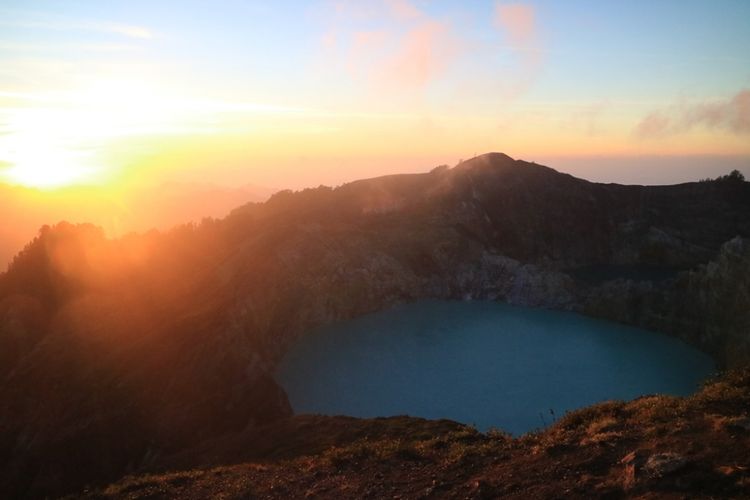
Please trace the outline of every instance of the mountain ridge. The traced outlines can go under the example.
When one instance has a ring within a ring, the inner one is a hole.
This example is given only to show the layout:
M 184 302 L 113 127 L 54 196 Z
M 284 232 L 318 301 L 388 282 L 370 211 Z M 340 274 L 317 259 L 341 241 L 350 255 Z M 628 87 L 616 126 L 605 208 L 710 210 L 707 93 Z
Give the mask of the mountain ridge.
M 61 225 L 44 229 L 0 277 L 0 351 L 3 355 L 0 388 L 1 489 L 38 497 L 74 490 L 91 481 L 110 481 L 203 440 L 207 440 L 289 417 L 292 413 L 283 390 L 273 380 L 274 366 L 294 340 L 317 326 L 421 298 L 502 300 L 510 303 L 572 310 L 674 334 L 705 350 L 724 366 L 744 366 L 750 359 L 750 271 L 750 183 L 721 181 L 652 187 L 596 184 L 497 153 L 473 158 L 450 169 L 358 181 L 335 188 L 324 187 L 275 194 L 267 202 L 242 205 L 223 219 L 176 227 L 170 231 L 108 240 L 92 226 Z M 615 278 L 592 284 L 582 281 L 571 270 L 593 266 L 653 265 L 676 276 L 662 281 Z

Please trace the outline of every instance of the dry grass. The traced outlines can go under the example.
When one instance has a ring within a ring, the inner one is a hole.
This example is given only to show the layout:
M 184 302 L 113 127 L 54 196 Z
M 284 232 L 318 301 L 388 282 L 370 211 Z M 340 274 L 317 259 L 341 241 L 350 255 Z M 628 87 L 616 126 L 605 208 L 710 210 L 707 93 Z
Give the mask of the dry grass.
M 130 477 L 92 494 L 88 498 L 295 498 L 300 497 L 335 498 L 394 498 L 456 497 L 465 498 L 575 498 L 641 496 L 649 498 L 750 498 L 750 432 L 749 428 L 750 374 L 749 370 L 708 383 L 700 393 L 686 399 L 652 395 L 629 402 L 607 402 L 569 413 L 549 428 L 514 439 L 501 431 L 480 432 L 469 426 L 404 417 L 364 420 L 339 417 L 297 417 L 284 424 L 278 434 L 265 430 L 286 452 L 285 458 L 180 472 Z M 622 458 L 635 452 L 640 457 L 675 456 L 685 465 L 665 474 L 628 476 Z

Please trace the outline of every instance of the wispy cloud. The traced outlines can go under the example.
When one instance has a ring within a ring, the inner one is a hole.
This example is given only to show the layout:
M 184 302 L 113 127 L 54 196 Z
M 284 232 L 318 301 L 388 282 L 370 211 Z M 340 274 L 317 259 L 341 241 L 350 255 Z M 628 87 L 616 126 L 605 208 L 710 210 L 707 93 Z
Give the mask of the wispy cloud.
M 703 127 L 738 134 L 750 134 L 750 89 L 743 89 L 729 99 L 710 100 L 696 103 L 682 102 L 666 108 L 653 111 L 644 117 L 635 128 L 635 135 L 643 139 L 664 137 L 688 132 L 697 127 Z
M 34 29 L 64 31 L 86 31 L 113 34 L 135 39 L 150 39 L 154 37 L 153 31 L 146 27 L 134 25 L 109 22 L 82 20 L 78 20 L 56 17 L 51 19 L 29 20 L 6 20 L 0 21 L 0 26 L 3 26 L 26 29 Z
M 0 41 L 0 51 L 9 51 L 18 52 L 22 51 L 31 52 L 53 52 L 76 51 L 99 52 L 124 52 L 136 50 L 141 47 L 131 44 L 99 43 L 63 43 L 59 44 L 43 43 L 30 43 L 6 42 Z
M 561 120 L 560 127 L 565 130 L 576 130 L 585 134 L 589 137 L 595 137 L 606 133 L 605 120 L 607 112 L 611 110 L 612 104 L 609 100 L 604 100 L 585 104 L 571 104 L 568 118 Z
M 320 37 L 320 73 L 336 82 L 347 77 L 355 81 L 350 87 L 382 101 L 384 92 L 395 106 L 411 106 L 429 112 L 429 99 L 438 92 L 452 94 L 466 106 L 476 105 L 473 96 L 490 95 L 496 108 L 523 95 L 538 78 L 548 54 L 537 9 L 531 4 L 496 2 L 487 4 L 481 17 L 474 17 L 474 12 L 456 6 L 449 15 L 438 14 L 428 3 L 409 0 L 373 0 L 358 2 L 332 1 L 318 14 L 326 27 Z M 483 28 L 494 28 L 494 37 L 485 37 Z M 467 72 L 468 62 L 472 63 L 472 70 Z M 487 102 L 481 106 L 487 112 Z
M 504 84 L 504 92 L 506 98 L 514 97 L 524 92 L 535 80 L 543 64 L 545 53 L 538 27 L 536 10 L 532 5 L 517 3 L 507 3 L 499 1 L 495 3 L 494 25 L 500 32 L 505 40 L 507 49 L 514 54 L 517 60 L 517 66 Z
M 357 3 L 333 2 L 328 20 L 329 27 L 320 39 L 329 65 L 343 67 L 354 79 L 362 79 L 379 87 L 394 90 L 417 90 L 422 89 L 441 76 L 448 63 L 456 53 L 450 22 L 433 17 L 408 0 L 384 0 L 376 2 Z
M 154 33 L 150 29 L 140 26 L 105 23 L 103 24 L 97 24 L 87 25 L 89 29 L 115 33 L 132 38 L 143 39 L 150 39 L 154 37 Z
M 209 113 L 290 114 L 317 113 L 321 112 L 308 108 L 284 106 L 266 103 L 238 101 L 171 97 L 166 95 L 154 95 L 149 97 L 148 106 L 158 103 L 161 110 L 171 112 L 194 113 Z M 127 86 L 114 88 L 98 98 L 94 98 L 86 92 L 70 93 L 59 92 L 55 93 L 38 93 L 18 92 L 0 88 L 0 99 L 6 98 L 33 103 L 44 103 L 57 106 L 62 109 L 89 107 L 94 108 L 106 107 L 101 111 L 108 112 L 113 111 L 106 106 L 117 109 L 123 106 L 119 101 L 118 96 L 126 100 L 132 97 L 123 92 Z M 4 107 L 0 106 L 0 112 Z
M 57 102 L 57 99 L 32 93 L 21 92 L 17 92 L 13 91 L 0 89 L 0 98 L 9 98 L 28 101 L 45 102 Z M 0 111 L 2 108 L 0 106 Z
M 512 44 L 520 46 L 525 46 L 536 43 L 537 34 L 534 7 L 522 4 L 509 4 L 498 2 L 495 8 L 495 14 L 494 23 L 496 27 L 504 31 L 507 37 Z
M 399 48 L 385 63 L 383 67 L 384 75 L 388 80 L 401 86 L 423 88 L 433 79 L 441 75 L 452 56 L 454 49 L 448 38 L 450 28 L 446 23 L 430 19 L 426 19 L 410 30 L 402 37 Z
M 403 21 L 407 21 L 420 18 L 424 16 L 423 12 L 407 0 L 386 0 L 386 4 L 390 10 L 391 14 L 397 19 Z

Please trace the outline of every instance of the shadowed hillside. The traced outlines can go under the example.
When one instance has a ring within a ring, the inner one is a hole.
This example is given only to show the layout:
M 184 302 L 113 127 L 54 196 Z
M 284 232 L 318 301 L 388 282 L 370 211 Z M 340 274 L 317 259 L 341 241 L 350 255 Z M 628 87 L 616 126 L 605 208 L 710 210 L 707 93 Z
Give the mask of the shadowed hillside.
M 284 393 L 271 376 L 278 361 L 294 340 L 316 326 L 421 298 L 484 299 L 578 311 L 674 334 L 711 353 L 722 366 L 740 367 L 750 360 L 750 183 L 740 181 L 700 182 L 669 186 L 628 186 L 596 184 L 494 153 L 425 174 L 391 176 L 354 182 L 340 187 L 277 193 L 265 203 L 240 206 L 225 219 L 108 241 L 96 227 L 64 224 L 43 228 L 0 278 L 0 490 L 34 496 L 75 491 L 86 484 L 113 481 L 128 472 L 142 471 L 190 447 L 284 419 L 292 414 Z M 649 270 L 634 279 L 632 268 Z
M 750 446 L 750 417 L 745 413 L 750 402 L 750 376 L 746 370 L 712 382 L 689 399 L 650 395 L 631 402 L 607 402 L 569 413 L 545 430 L 514 439 L 496 430 L 483 434 L 470 427 L 443 420 L 431 421 L 408 417 L 357 419 L 342 417 L 298 416 L 226 439 L 210 442 L 166 460 L 154 469 L 155 473 L 128 477 L 83 497 L 112 499 L 246 497 L 273 498 L 313 497 L 332 498 L 517 498 L 746 498 L 750 493 L 748 450 Z M 206 466 L 189 470 L 197 462 Z

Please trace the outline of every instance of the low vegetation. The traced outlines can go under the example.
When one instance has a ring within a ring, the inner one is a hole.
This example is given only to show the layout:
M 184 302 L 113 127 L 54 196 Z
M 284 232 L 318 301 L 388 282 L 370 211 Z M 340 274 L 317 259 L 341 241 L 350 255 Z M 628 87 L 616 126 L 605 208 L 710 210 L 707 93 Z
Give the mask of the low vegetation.
M 88 499 L 193 498 L 434 498 L 445 497 L 478 498 L 640 497 L 651 498 L 747 498 L 750 494 L 750 369 L 732 372 L 709 382 L 694 396 L 683 398 L 654 395 L 627 402 L 610 401 L 568 413 L 546 429 L 515 438 L 499 431 L 482 433 L 473 428 L 447 421 L 434 421 L 405 417 L 366 419 L 343 417 L 297 416 L 256 431 L 249 432 L 228 440 L 206 444 L 180 459 L 185 463 L 212 456 L 211 462 L 183 471 L 168 470 L 129 476 L 109 486 L 83 493 Z M 278 444 L 257 454 L 263 437 Z
M 701 179 L 701 182 L 710 182 L 714 181 L 725 182 L 744 182 L 745 178 L 744 174 L 738 170 L 734 169 L 729 174 L 721 175 L 714 179 L 708 178 Z

